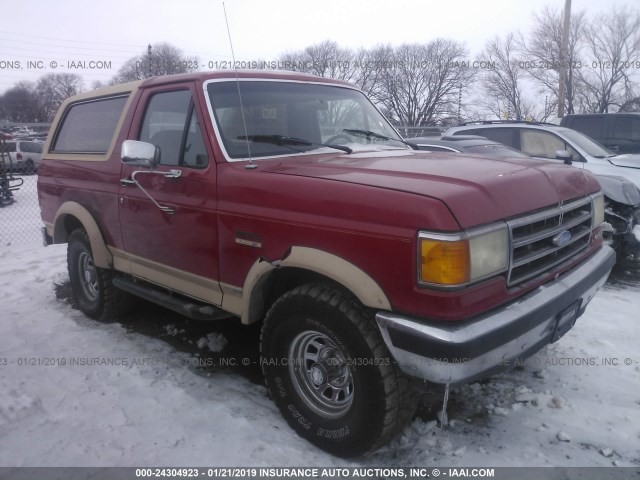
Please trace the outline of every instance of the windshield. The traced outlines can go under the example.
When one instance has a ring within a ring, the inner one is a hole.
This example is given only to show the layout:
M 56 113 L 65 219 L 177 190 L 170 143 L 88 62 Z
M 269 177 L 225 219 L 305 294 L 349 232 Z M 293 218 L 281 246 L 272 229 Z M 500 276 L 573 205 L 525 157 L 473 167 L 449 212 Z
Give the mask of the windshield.
M 401 139 L 387 121 L 361 92 L 349 88 L 317 84 L 274 81 L 239 81 L 210 82 L 207 87 L 217 129 L 229 157 L 235 159 L 281 155 L 320 149 L 324 149 L 326 145 L 356 146 L 373 144 L 393 148 L 406 148 Z M 272 140 L 292 137 L 296 142 Z M 238 87 L 241 92 L 241 100 L 238 94 Z
M 616 155 L 615 154 L 587 136 L 582 133 L 575 130 L 567 129 L 562 129 L 561 133 L 576 146 L 582 149 L 590 156 L 598 158 L 603 158 Z

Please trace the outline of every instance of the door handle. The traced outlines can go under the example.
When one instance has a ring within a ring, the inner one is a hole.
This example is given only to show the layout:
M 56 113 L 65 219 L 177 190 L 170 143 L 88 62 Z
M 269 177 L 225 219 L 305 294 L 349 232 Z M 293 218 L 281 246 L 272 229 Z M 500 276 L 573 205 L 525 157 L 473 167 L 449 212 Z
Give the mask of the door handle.
M 124 178 L 120 179 L 121 186 L 126 186 L 135 185 L 136 182 L 133 179 L 129 178 Z

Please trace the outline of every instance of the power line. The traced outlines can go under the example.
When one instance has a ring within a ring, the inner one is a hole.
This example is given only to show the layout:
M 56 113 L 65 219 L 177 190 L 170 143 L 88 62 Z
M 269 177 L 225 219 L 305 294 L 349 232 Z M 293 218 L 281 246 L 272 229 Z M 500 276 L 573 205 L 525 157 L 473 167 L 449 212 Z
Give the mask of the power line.
M 48 40 L 52 40 L 61 41 L 67 42 L 78 43 L 78 39 L 65 39 L 56 37 L 52 37 L 42 36 L 30 34 L 26 34 L 22 32 L 11 32 L 0 30 L 0 34 L 5 34 L 13 36 L 22 37 L 27 37 L 40 38 Z M 132 47 L 137 48 L 142 50 L 147 47 L 145 45 L 123 44 L 116 43 L 100 42 L 95 42 L 83 40 L 82 43 L 86 44 L 88 43 L 102 45 L 110 45 L 126 47 Z
M 81 47 L 62 45 L 54 45 L 48 44 L 45 46 L 49 49 L 53 48 L 56 49 L 84 50 L 108 52 L 124 53 L 126 51 L 122 50 L 123 51 L 104 49 L 99 49 L 91 47 Z M 33 45 L 41 48 L 44 45 L 41 43 L 30 42 L 19 40 L 10 40 L 0 39 L 0 43 L 16 43 L 20 45 Z M 29 48 L 25 49 L 20 47 L 12 46 L 7 46 L 8 49 L 17 50 L 34 50 L 33 48 Z M 131 52 L 131 50 L 127 50 L 127 52 Z

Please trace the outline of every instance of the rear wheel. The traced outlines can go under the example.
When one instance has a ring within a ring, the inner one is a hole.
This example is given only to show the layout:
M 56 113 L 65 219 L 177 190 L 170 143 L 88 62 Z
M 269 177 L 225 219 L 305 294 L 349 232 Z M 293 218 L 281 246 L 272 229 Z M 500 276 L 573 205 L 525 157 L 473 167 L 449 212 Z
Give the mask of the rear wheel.
M 306 285 L 297 288 L 282 296 L 268 312 L 261 334 L 261 361 L 268 389 L 276 404 L 291 427 L 300 435 L 319 447 L 338 456 L 349 457 L 364 455 L 375 450 L 390 440 L 413 418 L 418 398 L 413 392 L 409 379 L 402 374 L 393 362 L 370 313 L 356 301 L 330 288 L 318 285 Z
M 126 313 L 132 304 L 132 299 L 130 294 L 116 288 L 113 284 L 113 270 L 99 268 L 95 264 L 88 234 L 84 229 L 80 228 L 73 231 L 69 237 L 67 253 L 68 270 L 72 289 L 77 307 L 88 316 L 97 320 L 108 320 Z

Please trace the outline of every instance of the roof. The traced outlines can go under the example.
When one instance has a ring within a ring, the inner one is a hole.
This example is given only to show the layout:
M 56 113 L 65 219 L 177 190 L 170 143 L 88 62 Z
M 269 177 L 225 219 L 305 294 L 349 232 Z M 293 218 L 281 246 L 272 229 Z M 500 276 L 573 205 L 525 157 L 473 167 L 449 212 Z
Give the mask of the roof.
M 572 129 L 554 124 L 530 122 L 518 122 L 514 121 L 512 122 L 493 123 L 489 122 L 483 123 L 466 124 L 450 128 L 446 133 L 452 132 L 460 132 L 470 130 L 494 129 L 501 128 L 511 128 L 524 127 L 534 129 L 557 132 L 574 131 Z
M 228 79 L 232 80 L 241 79 L 291 80 L 295 81 L 327 83 L 352 87 L 355 85 L 346 82 L 299 72 L 277 70 L 219 70 L 152 77 L 141 81 L 140 87 L 146 87 L 181 82 L 191 81 L 202 82 L 213 79 Z

